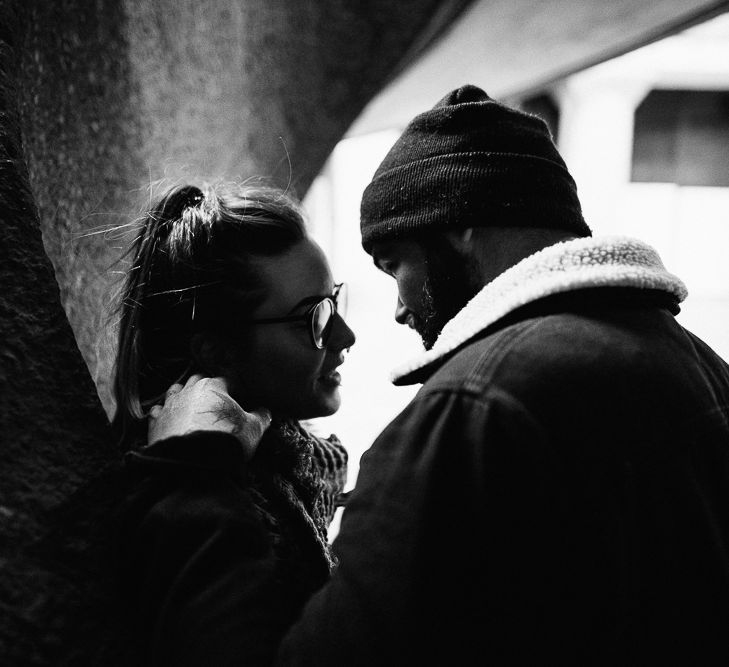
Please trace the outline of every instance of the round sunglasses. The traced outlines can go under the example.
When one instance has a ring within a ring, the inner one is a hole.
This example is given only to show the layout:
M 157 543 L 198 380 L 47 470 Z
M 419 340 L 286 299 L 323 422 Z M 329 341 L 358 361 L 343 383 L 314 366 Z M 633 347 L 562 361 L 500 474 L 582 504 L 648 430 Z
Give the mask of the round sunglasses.
M 344 319 L 347 303 L 347 291 L 345 282 L 335 285 L 332 295 L 323 298 L 308 309 L 305 314 L 281 317 L 247 320 L 246 324 L 269 324 L 289 322 L 304 320 L 308 321 L 311 341 L 316 349 L 325 349 L 333 328 L 334 318 L 337 313 Z

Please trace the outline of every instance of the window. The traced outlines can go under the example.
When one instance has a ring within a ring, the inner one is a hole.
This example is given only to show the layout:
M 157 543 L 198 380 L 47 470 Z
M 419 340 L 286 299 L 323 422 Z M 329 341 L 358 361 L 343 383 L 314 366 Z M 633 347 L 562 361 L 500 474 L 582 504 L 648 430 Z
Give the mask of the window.
M 631 181 L 636 182 L 668 182 L 690 186 L 714 186 L 729 187 L 729 91 L 653 90 L 636 109 L 635 118 Z
M 549 94 L 540 94 L 522 100 L 516 104 L 521 110 L 539 116 L 547 125 L 554 141 L 557 142 L 559 121 L 559 108 Z

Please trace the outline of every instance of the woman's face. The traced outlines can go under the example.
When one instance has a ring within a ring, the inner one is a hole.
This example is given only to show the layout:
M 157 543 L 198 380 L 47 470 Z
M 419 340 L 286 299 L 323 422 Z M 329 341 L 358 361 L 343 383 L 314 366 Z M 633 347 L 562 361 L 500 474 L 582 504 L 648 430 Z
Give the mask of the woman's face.
M 304 320 L 276 323 L 244 325 L 234 349 L 228 350 L 229 368 L 226 374 L 232 395 L 245 408 L 268 407 L 275 415 L 297 419 L 306 419 L 333 414 L 340 406 L 340 376 L 336 369 L 344 360 L 344 351 L 354 343 L 356 336 L 337 313 L 326 348 L 318 350 L 312 343 L 308 322 Z M 326 258 L 319 246 L 310 239 L 304 239 L 282 255 L 261 260 L 256 267 L 265 293 L 264 299 L 250 315 L 251 320 L 304 315 L 316 302 L 333 293 L 334 283 Z

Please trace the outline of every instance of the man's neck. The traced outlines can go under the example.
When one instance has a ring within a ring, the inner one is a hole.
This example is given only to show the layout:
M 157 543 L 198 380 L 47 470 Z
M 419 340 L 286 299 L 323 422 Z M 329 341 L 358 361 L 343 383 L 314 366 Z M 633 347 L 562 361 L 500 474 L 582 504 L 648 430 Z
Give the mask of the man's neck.
M 483 287 L 499 275 L 524 259 L 549 246 L 576 238 L 574 234 L 560 230 L 537 228 L 491 227 L 469 229 L 471 233 L 463 236 L 460 244 L 462 251 L 473 259 L 472 265 L 478 273 L 478 280 Z

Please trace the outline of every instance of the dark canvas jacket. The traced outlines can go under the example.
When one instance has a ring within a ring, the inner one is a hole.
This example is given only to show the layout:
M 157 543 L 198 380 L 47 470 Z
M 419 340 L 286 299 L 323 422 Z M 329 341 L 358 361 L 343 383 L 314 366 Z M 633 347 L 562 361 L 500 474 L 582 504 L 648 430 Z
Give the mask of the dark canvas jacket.
M 332 563 L 327 540 L 327 530 L 346 479 L 346 452 L 336 439 L 320 440 L 291 424 L 277 424 L 270 428 L 251 462 L 244 461 L 242 448 L 234 437 L 221 433 L 197 433 L 156 443 L 129 455 L 130 493 L 118 516 L 120 594 L 137 642 L 138 664 L 160 667 L 251 665 L 269 665 L 280 636 L 294 620 L 306 600 L 328 579 Z
M 433 349 L 401 370 L 396 381 L 425 381 L 418 394 L 362 458 L 359 476 L 333 547 L 340 563 L 330 581 L 314 596 L 280 648 L 278 665 L 448 665 L 539 664 L 544 665 L 729 664 L 729 368 L 712 350 L 673 319 L 686 290 L 648 246 L 628 239 L 584 239 L 551 247 L 498 277 L 448 324 Z

